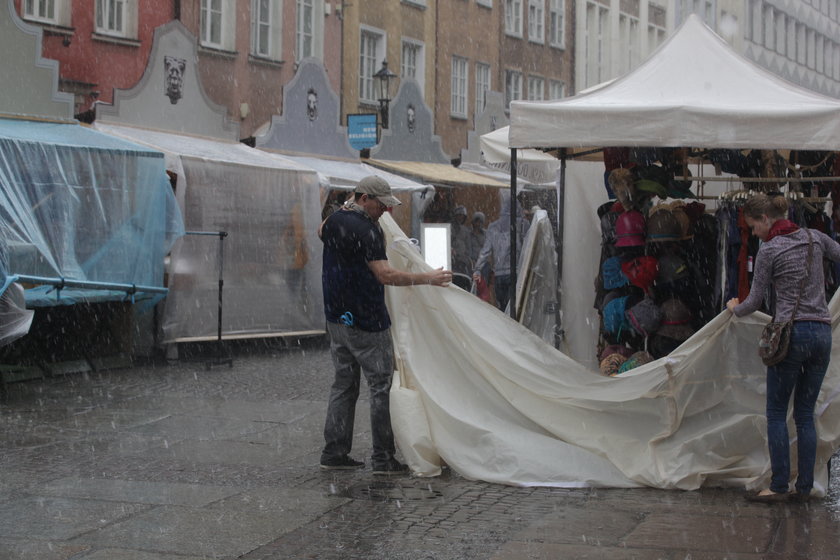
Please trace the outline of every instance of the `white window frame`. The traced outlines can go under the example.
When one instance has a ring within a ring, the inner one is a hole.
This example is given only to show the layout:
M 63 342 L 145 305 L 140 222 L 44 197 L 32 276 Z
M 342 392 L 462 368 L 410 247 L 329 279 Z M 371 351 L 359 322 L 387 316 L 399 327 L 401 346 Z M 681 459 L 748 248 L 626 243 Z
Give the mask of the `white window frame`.
M 137 34 L 137 5 L 135 0 L 96 0 L 95 7 L 96 12 L 95 17 L 95 28 L 96 32 L 101 34 L 129 38 L 136 38 Z
M 401 66 L 400 77 L 413 77 L 418 83 L 425 97 L 425 43 L 416 39 L 403 37 L 402 41 L 401 52 Z M 413 76 L 409 67 L 411 62 L 406 60 L 407 53 L 413 50 L 414 62 Z
M 451 84 L 450 115 L 459 118 L 466 118 L 468 114 L 468 91 L 469 69 L 469 59 L 462 57 L 453 54 L 451 61 Z
M 475 107 L 475 113 L 477 114 L 483 111 L 486 105 L 486 92 L 491 90 L 491 65 L 483 62 L 475 62 L 475 88 L 476 92 Z
M 529 42 L 541 44 L 545 43 L 545 0 L 528 0 L 528 38 Z
M 505 31 L 506 35 L 521 38 L 523 34 L 523 10 L 524 0 L 505 0 Z
M 296 62 L 309 57 L 323 60 L 324 26 L 325 13 L 324 0 L 295 0 L 295 58 Z M 307 36 L 310 40 L 309 50 L 305 47 Z M 310 26 L 309 33 L 306 32 L 307 19 Z M 309 17 L 307 18 L 305 8 L 309 8 Z
M 549 39 L 549 45 L 556 48 L 565 49 L 565 0 L 549 0 L 549 27 L 548 31 Z
M 545 100 L 545 80 L 542 76 L 534 75 L 529 75 L 527 83 L 528 87 L 527 95 L 527 99 L 531 101 L 540 101 Z
M 514 100 L 518 100 L 522 99 L 522 94 L 523 76 L 521 71 L 517 70 L 505 70 L 505 107 L 510 108 L 510 102 Z
M 384 30 L 361 24 L 360 28 L 359 65 L 359 99 L 361 103 L 373 104 L 377 103 L 375 87 L 373 76 L 381 67 L 381 63 L 385 58 L 387 35 Z M 368 40 L 376 40 L 371 51 Z
M 551 100 L 561 99 L 561 98 L 565 97 L 565 83 L 560 80 L 549 80 L 549 84 L 548 99 Z
M 253 56 L 279 61 L 282 57 L 282 0 L 252 0 L 251 15 L 252 28 L 251 33 L 251 52 Z M 262 6 L 264 2 L 268 13 L 263 12 Z
M 584 28 L 584 88 L 596 85 L 606 80 L 610 74 L 610 39 L 609 12 L 608 8 L 598 2 L 588 1 L 586 5 Z
M 200 7 L 200 30 L 199 41 L 201 46 L 222 50 L 235 51 L 235 0 L 201 0 Z M 218 37 L 214 36 L 212 21 L 208 24 L 208 19 L 218 19 Z
M 21 5 L 21 12 L 24 20 L 69 27 L 71 24 L 71 4 L 70 0 L 46 0 L 42 6 L 41 0 L 22 0 Z

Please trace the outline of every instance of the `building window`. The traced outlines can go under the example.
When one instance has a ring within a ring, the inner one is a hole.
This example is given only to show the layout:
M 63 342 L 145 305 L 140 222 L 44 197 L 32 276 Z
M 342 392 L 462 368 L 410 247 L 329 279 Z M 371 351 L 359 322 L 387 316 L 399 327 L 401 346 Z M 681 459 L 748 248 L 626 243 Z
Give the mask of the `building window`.
M 213 48 L 222 49 L 233 51 L 235 47 L 234 42 L 234 23 L 233 0 L 201 0 L 200 41 L 201 45 Z
M 58 25 L 70 26 L 70 4 L 69 0 L 24 0 L 22 3 L 23 17 L 28 20 Z
M 296 62 L 308 57 L 315 57 L 321 59 L 323 55 L 323 21 L 325 16 L 323 0 L 296 0 Z
M 492 8 L 493 4 L 493 0 L 476 0 L 476 3 L 481 6 L 487 7 L 488 8 Z
M 130 0 L 97 0 L 96 5 L 96 31 L 100 33 L 125 37 L 136 37 L 136 4 Z
M 544 34 L 545 10 L 545 0 L 529 0 L 528 20 L 529 36 L 530 41 L 538 43 L 544 43 L 545 39 Z
M 468 60 L 464 57 L 452 56 L 451 81 L 451 102 L 450 111 L 453 116 L 462 117 L 467 117 L 468 73 Z
M 653 4 L 649 4 L 648 39 L 648 52 L 652 52 L 660 45 L 664 42 L 666 34 L 666 11 L 663 7 Z
M 359 91 L 360 100 L 364 102 L 375 103 L 378 98 L 375 91 L 373 75 L 378 71 L 379 65 L 384 58 L 385 48 L 385 36 L 384 32 L 366 27 L 361 30 L 360 42 Z
M 484 63 L 475 63 L 475 83 L 476 97 L 475 112 L 478 113 L 484 110 L 486 103 L 486 92 L 491 89 L 491 65 Z
M 528 100 L 538 100 L 536 101 L 544 100 L 545 96 L 544 87 L 544 80 L 542 77 L 534 76 L 528 76 Z
M 509 35 L 521 37 L 523 32 L 522 27 L 522 20 L 523 0 L 505 0 L 505 32 Z
M 252 0 L 252 52 L 255 56 L 279 60 L 281 56 L 281 34 L 282 26 L 281 22 L 282 12 L 280 0 Z
M 619 53 L 620 54 L 619 69 L 622 73 L 626 73 L 637 66 L 639 62 L 639 50 L 640 46 L 639 25 L 639 20 L 631 15 L 624 13 L 619 13 L 619 42 L 620 46 Z
M 522 76 L 521 72 L 507 69 L 505 77 L 505 102 L 506 108 L 509 108 L 510 101 L 522 99 Z
M 565 48 L 565 20 L 564 16 L 565 8 L 565 0 L 549 0 L 549 42 L 552 47 Z
M 554 100 L 563 98 L 565 95 L 565 85 L 562 81 L 556 80 L 549 80 L 549 99 Z
M 400 77 L 412 78 L 416 80 L 420 86 L 421 92 L 424 92 L 425 64 L 424 54 L 425 50 L 422 42 L 410 39 L 403 39 L 402 43 L 401 66 Z
M 609 32 L 608 9 L 602 5 L 594 2 L 587 2 L 584 44 L 585 83 L 584 88 L 593 86 L 602 82 L 608 77 L 609 67 L 608 51 L 610 42 Z

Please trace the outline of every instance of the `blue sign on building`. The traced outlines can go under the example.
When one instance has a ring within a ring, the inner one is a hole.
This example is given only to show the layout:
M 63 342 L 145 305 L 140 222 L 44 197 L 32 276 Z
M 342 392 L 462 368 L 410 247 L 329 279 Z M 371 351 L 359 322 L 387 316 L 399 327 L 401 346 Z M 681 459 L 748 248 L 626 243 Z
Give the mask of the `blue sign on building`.
M 377 113 L 369 114 L 347 114 L 348 139 L 351 146 L 357 150 L 361 150 L 373 147 L 377 144 Z

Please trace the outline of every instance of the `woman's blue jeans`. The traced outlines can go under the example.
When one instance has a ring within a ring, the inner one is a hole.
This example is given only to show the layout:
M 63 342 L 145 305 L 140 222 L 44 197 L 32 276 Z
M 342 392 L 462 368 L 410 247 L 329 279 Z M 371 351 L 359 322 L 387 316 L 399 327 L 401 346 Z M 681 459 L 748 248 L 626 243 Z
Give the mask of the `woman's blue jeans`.
M 798 476 L 795 487 L 797 492 L 806 495 L 810 493 L 813 483 L 817 439 L 814 418 L 815 405 L 830 359 L 832 334 L 830 324 L 812 321 L 798 321 L 793 324 L 788 355 L 782 362 L 767 368 L 767 398 L 766 407 L 768 442 L 772 471 L 770 490 L 781 493 L 789 491 L 790 461 L 789 438 L 786 417 L 792 393 L 794 402 L 793 417 L 796 425 L 797 437 Z

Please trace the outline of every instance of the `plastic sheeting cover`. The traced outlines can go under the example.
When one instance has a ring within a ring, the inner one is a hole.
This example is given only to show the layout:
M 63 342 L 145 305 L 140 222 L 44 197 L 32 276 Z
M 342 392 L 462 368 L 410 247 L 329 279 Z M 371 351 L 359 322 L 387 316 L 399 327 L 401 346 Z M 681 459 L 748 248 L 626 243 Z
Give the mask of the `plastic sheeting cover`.
M 460 289 L 420 286 L 386 289 L 397 361 L 397 373 L 391 395 L 393 424 L 399 446 L 415 473 L 436 476 L 443 461 L 468 478 L 517 485 L 629 487 L 642 486 L 693 490 L 702 486 L 760 486 L 769 482 L 769 462 L 766 449 L 764 407 L 765 369 L 756 355 L 756 341 L 767 316 L 753 315 L 737 320 L 724 311 L 669 356 L 612 379 L 585 368 L 494 308 Z M 827 482 L 826 463 L 840 443 L 840 408 L 836 401 L 840 393 L 840 332 L 835 328 L 834 355 L 817 404 L 818 445 L 815 494 L 824 494 Z M 387 214 L 380 220 L 388 238 L 388 256 L 392 265 L 403 270 L 428 270 L 427 266 Z M 840 307 L 838 297 L 830 303 L 836 326 Z
M 171 258 L 169 292 L 164 313 L 164 341 L 216 338 L 218 330 L 220 247 L 223 243 L 223 292 L 222 335 L 249 337 L 287 333 L 323 332 L 323 301 L 320 284 L 321 262 L 321 245 L 316 233 L 320 218 L 318 175 L 311 169 L 279 156 L 236 143 L 122 126 L 99 124 L 97 128 L 164 150 L 167 168 L 178 176 L 176 194 L 188 231 L 225 232 L 229 235 L 221 243 L 218 236 L 188 234 L 174 246 Z
M 182 219 L 165 172 L 162 153 L 106 135 L 80 125 L 0 119 L 0 211 L 2 215 L 2 236 L 8 251 L 7 273 L 155 286 L 163 286 L 164 257 L 183 230 Z
M 554 344 L 554 331 L 556 320 L 553 304 L 557 299 L 557 255 L 554 245 L 554 238 L 552 226 L 546 211 L 541 209 L 533 215 L 530 226 L 524 240 L 520 254 L 517 276 L 516 297 L 516 308 L 520 323 L 536 334 L 548 344 Z

